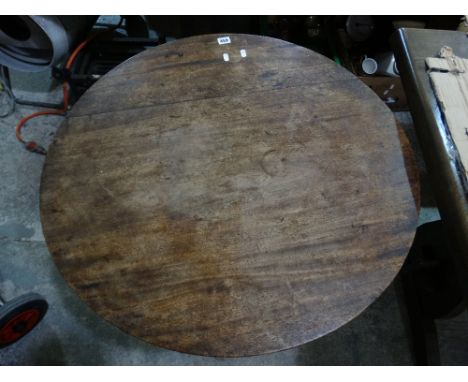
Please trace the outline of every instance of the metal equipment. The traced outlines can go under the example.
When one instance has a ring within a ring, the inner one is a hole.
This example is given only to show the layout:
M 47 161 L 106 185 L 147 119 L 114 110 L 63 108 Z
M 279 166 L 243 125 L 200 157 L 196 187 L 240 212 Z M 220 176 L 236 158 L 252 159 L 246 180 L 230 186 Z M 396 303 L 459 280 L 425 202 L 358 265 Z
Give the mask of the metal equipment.
M 60 63 L 83 37 L 88 33 L 98 16 L 11 16 L 0 16 L 0 64 L 21 71 L 36 72 L 48 69 Z
M 48 308 L 47 302 L 41 295 L 34 293 L 28 293 L 7 302 L 3 301 L 0 297 L 0 348 L 10 345 L 22 338 L 34 328 L 42 319 L 46 313 Z

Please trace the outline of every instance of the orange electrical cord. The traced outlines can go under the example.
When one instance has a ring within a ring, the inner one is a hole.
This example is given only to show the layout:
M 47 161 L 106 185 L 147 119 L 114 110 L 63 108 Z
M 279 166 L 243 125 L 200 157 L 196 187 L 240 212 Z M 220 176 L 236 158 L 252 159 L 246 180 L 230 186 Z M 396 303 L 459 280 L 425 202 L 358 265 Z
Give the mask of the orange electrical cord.
M 46 155 L 46 150 L 34 141 L 25 141 L 21 135 L 21 130 L 27 121 L 42 115 L 60 115 L 64 116 L 69 107 L 69 85 L 66 79 L 63 84 L 63 109 L 50 109 L 33 113 L 21 119 L 16 126 L 15 131 L 17 140 L 22 143 L 27 150 L 36 153 Z M 78 45 L 67 60 L 64 69 L 70 70 L 74 61 L 82 49 L 97 36 L 103 33 L 112 31 L 118 28 L 121 24 L 121 22 L 114 27 L 96 33 L 90 36 Z

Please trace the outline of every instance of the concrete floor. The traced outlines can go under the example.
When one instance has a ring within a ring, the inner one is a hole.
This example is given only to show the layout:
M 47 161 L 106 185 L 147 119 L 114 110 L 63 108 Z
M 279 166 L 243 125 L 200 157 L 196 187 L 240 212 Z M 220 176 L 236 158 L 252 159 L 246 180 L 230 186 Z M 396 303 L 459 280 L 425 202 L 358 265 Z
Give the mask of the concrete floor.
M 27 292 L 35 291 L 46 297 L 50 306 L 47 315 L 34 331 L 10 347 L 0 350 L 0 365 L 412 365 L 413 361 L 406 324 L 406 311 L 401 301 L 398 282 L 393 284 L 366 310 L 358 317 L 333 333 L 305 345 L 285 351 L 263 356 L 233 359 L 212 358 L 188 355 L 159 348 L 141 341 L 121 331 L 98 317 L 78 298 L 61 277 L 50 256 L 42 233 L 39 211 L 39 186 L 44 157 L 27 152 L 14 138 L 14 127 L 19 118 L 36 110 L 28 107 L 17 107 L 15 113 L 8 118 L 0 119 L 0 274 L 0 295 L 7 300 Z M 53 87 L 47 73 L 24 76 L 14 72 L 12 76 L 15 93 L 24 98 L 55 102 L 61 100 L 60 90 Z M 25 129 L 24 135 L 46 146 L 51 142 L 54 133 L 61 121 L 61 117 L 49 116 L 34 120 Z M 421 222 L 438 219 L 438 213 L 430 198 L 422 198 L 426 204 L 421 215 Z M 398 116 L 409 129 L 412 121 L 406 112 Z

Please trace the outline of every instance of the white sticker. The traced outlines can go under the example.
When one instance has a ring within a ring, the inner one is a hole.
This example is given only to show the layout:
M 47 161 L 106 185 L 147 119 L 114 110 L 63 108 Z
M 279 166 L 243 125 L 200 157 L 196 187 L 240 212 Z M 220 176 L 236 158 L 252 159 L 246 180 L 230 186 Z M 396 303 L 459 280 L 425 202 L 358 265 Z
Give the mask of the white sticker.
M 217 40 L 219 45 L 227 44 L 231 43 L 231 40 L 229 36 L 223 36 L 225 37 L 221 37 L 217 38 Z
M 229 54 L 227 53 L 223 53 L 223 58 L 225 62 L 226 60 L 226 62 L 230 61 Z
M 245 58 L 246 56 L 247 58 L 247 54 L 245 49 L 241 49 L 240 52 L 241 57 Z

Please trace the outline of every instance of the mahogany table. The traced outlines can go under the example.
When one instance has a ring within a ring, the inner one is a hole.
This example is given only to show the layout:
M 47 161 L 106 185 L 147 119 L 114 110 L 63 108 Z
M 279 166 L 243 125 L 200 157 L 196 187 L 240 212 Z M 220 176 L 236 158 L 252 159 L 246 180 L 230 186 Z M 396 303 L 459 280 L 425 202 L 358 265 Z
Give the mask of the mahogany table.
M 417 221 L 416 209 L 406 172 L 394 117 L 381 100 L 353 75 L 321 55 L 279 39 L 249 35 L 205 35 L 175 41 L 141 53 L 112 70 L 85 93 L 67 117 L 48 153 L 41 184 L 41 211 L 44 233 L 53 258 L 66 280 L 99 315 L 126 332 L 159 346 L 183 352 L 214 356 L 244 356 L 272 352 L 303 344 L 333 331 L 358 315 L 381 294 L 399 271 L 413 239 Z

